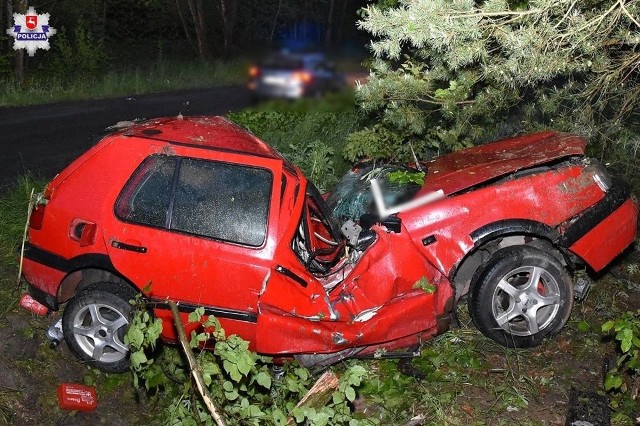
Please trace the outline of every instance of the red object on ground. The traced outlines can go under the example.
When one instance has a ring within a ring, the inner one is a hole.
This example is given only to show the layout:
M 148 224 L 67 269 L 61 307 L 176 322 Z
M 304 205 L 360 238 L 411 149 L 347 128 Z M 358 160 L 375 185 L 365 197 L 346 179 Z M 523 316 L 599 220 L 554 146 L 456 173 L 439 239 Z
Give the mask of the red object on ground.
M 62 383 L 57 387 L 58 402 L 59 408 L 65 410 L 91 411 L 95 409 L 97 405 L 97 397 L 94 387 L 67 383 Z
M 47 307 L 31 297 L 28 293 L 24 293 L 20 299 L 20 306 L 40 316 L 44 316 L 49 312 Z

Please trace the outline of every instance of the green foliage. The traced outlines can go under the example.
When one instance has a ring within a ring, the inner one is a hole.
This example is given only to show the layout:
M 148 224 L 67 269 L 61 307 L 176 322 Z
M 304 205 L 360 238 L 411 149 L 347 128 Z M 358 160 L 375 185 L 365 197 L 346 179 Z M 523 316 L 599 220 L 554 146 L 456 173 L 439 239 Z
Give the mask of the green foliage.
M 635 68 L 640 58 L 637 52 L 640 36 L 638 21 L 632 17 L 639 15 L 640 9 L 636 3 L 609 3 L 542 0 L 516 3 L 496 0 L 482 2 L 438 0 L 400 0 L 395 8 L 386 1 L 365 7 L 359 27 L 372 35 L 371 48 L 375 56 L 368 82 L 358 88 L 356 95 L 361 108 L 372 119 L 367 127 L 351 135 L 344 154 L 350 160 L 362 157 L 412 161 L 412 149 L 422 158 L 504 136 L 551 127 L 559 130 L 579 132 L 598 142 L 616 143 L 619 135 L 628 130 L 629 114 L 638 108 L 640 85 Z
M 431 294 L 435 293 L 436 289 L 434 285 L 430 283 L 426 276 L 424 276 L 414 283 L 413 288 L 416 289 L 422 289 L 425 293 L 430 294 Z
M 426 343 L 422 349 L 420 357 L 412 360 L 410 365 L 414 371 L 414 377 L 399 372 L 399 362 L 394 360 L 380 361 L 373 365 L 375 372 L 370 374 L 360 393 L 366 398 L 369 412 L 373 413 L 384 425 L 403 424 L 415 415 L 421 414 L 425 416 L 424 424 L 465 424 L 464 420 L 456 419 L 456 415 L 461 411 L 457 400 L 460 395 L 464 398 L 466 386 L 474 382 L 474 371 L 485 371 L 482 359 L 484 355 L 477 350 L 472 340 L 458 330 L 457 332 L 448 332 Z
M 405 170 L 398 170 L 388 174 L 388 178 L 390 182 L 401 184 L 408 184 L 412 183 L 421 186 L 424 184 L 425 178 L 425 172 L 412 172 Z
M 628 390 L 624 377 L 625 372 L 637 377 L 640 372 L 640 310 L 633 312 L 626 312 L 618 319 L 608 321 L 602 325 L 602 332 L 614 333 L 614 337 L 619 345 L 620 354 L 617 359 L 616 366 L 614 370 L 607 372 L 605 380 L 605 390 L 619 390 L 624 391 Z
M 160 367 L 154 365 L 154 361 L 151 355 L 156 348 L 156 343 L 162 331 L 162 321 L 158 318 L 154 318 L 143 302 L 140 293 L 132 303 L 136 306 L 136 314 L 131 321 L 129 328 L 125 337 L 124 342 L 130 349 L 131 368 L 133 373 L 134 386 L 139 389 L 140 381 L 144 384 L 147 390 L 158 387 L 162 384 L 166 383 L 165 375 Z
M 56 77 L 64 79 L 76 79 L 80 75 L 98 73 L 106 64 L 108 59 L 105 52 L 102 41 L 95 38 L 89 29 L 88 30 L 82 21 L 75 27 L 72 37 L 69 37 L 64 27 L 60 29 L 56 35 L 55 43 L 52 43 L 53 53 L 49 68 L 49 71 Z
M 17 290 L 18 258 L 17 254 L 20 248 L 24 233 L 31 193 L 38 194 L 44 187 L 44 182 L 31 176 L 23 176 L 10 186 L 6 188 L 4 193 L 0 194 L 0 222 L 2 226 L 0 230 L 0 268 L 3 272 L 0 283 L 0 319 L 16 301 L 18 297 Z
M 611 404 L 616 410 L 615 419 L 625 421 L 625 416 L 637 415 L 637 404 L 638 386 L 640 375 L 640 310 L 633 312 L 627 311 L 616 319 L 608 321 L 602 325 L 602 331 L 612 334 L 618 345 L 618 355 L 615 365 L 606 372 L 604 386 L 606 391 L 614 393 Z
M 301 168 L 305 175 L 322 190 L 328 190 L 336 183 L 338 178 L 347 167 L 341 158 L 341 154 L 347 135 L 355 129 L 357 123 L 355 112 L 301 112 L 294 109 L 289 111 L 257 110 L 248 110 L 228 115 L 232 120 L 242 125 L 277 149 L 290 161 Z
M 189 314 L 188 323 L 200 323 L 201 327 L 192 332 L 190 343 L 193 348 L 206 347 L 213 350 L 203 351 L 198 354 L 197 361 L 202 369 L 205 383 L 218 406 L 222 407 L 224 416 L 230 424 L 263 425 L 284 425 L 289 417 L 293 417 L 297 424 L 320 426 L 329 425 L 345 425 L 354 426 L 373 423 L 354 419 L 350 403 L 354 401 L 357 389 L 366 375 L 366 370 L 357 364 L 351 365 L 342 373 L 338 389 L 332 394 L 329 402 L 321 407 L 296 407 L 296 403 L 303 397 L 314 381 L 308 370 L 293 362 L 282 365 L 282 375 L 274 378 L 270 368 L 272 360 L 249 350 L 248 342 L 235 335 L 228 336 L 214 316 L 204 317 L 204 308 L 199 308 Z M 212 420 L 204 405 L 191 387 L 188 369 L 181 360 L 176 350 L 165 348 L 162 355 L 155 357 L 151 355 L 161 331 L 161 320 L 154 320 L 140 304 L 126 337 L 126 342 L 131 345 L 131 355 L 134 384 L 137 388 L 142 383 L 146 389 L 170 399 L 164 421 L 169 424 L 211 424 Z
M 31 176 L 23 176 L 10 186 L 0 198 L 0 220 L 2 224 L 2 228 L 0 232 L 0 267 L 5 267 L 16 264 L 15 254 L 22 240 L 26 221 L 31 193 L 38 194 L 44 187 L 44 182 Z
M 202 87 L 213 87 L 240 83 L 244 81 L 246 70 L 245 59 L 225 63 L 185 62 L 166 60 L 160 60 L 143 67 L 115 67 L 97 75 L 77 75 L 73 73 L 59 77 L 43 72 L 30 76 L 22 86 L 10 78 L 0 79 L 0 106 L 27 105 L 68 100 L 109 97 L 121 95 L 133 95 L 142 93 Z

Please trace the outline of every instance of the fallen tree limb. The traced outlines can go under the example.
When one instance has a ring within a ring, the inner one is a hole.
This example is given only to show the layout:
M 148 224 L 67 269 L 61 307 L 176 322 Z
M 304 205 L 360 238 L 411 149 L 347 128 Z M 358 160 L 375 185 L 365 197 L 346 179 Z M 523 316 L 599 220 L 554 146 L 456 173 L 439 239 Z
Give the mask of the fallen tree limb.
M 19 267 L 17 280 L 16 284 L 16 288 L 20 289 L 20 284 L 22 273 L 24 261 L 24 257 L 25 245 L 27 238 L 29 226 L 30 221 L 32 212 L 34 205 L 34 190 L 32 187 L 31 191 L 28 204 L 26 221 L 23 234 L 22 242 L 20 250 Z
M 331 371 L 326 371 L 315 383 L 298 403 L 295 408 L 304 407 L 302 406 L 317 408 L 325 405 L 329 400 L 333 392 L 339 385 L 339 380 L 336 374 Z M 295 425 L 295 420 L 291 417 L 289 417 L 286 424 L 289 425 Z
M 182 322 L 180 318 L 176 302 L 168 301 L 172 313 L 179 340 L 184 352 L 187 357 L 191 372 L 199 392 L 205 405 L 212 416 L 217 426 L 226 426 L 226 425 L 217 408 L 213 402 L 210 394 L 205 384 L 201 367 L 197 362 L 186 336 Z

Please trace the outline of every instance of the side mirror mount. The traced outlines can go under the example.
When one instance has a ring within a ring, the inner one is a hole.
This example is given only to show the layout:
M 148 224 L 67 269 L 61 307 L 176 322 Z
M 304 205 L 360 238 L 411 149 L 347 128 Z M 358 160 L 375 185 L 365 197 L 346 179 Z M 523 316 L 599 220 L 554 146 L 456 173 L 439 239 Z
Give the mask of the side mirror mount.
M 381 220 L 380 223 L 384 226 L 390 231 L 396 233 L 400 233 L 401 231 L 401 224 L 402 222 L 400 217 L 393 215 L 395 216 L 389 216 Z

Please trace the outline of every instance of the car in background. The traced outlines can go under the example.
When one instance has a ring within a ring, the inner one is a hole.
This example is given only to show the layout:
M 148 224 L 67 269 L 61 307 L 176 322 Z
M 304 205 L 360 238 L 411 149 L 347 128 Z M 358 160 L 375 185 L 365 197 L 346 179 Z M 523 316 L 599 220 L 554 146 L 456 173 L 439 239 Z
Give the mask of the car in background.
M 188 321 L 188 314 L 201 307 L 219 320 L 228 335 L 236 334 L 249 342 L 250 349 L 268 356 L 297 359 L 304 366 L 323 366 L 351 357 L 406 356 L 418 353 L 422 343 L 447 329 L 459 302 L 467 300 L 471 317 L 481 333 L 506 346 L 531 347 L 558 333 L 568 320 L 575 298 L 583 298 L 589 289 L 570 276 L 576 270 L 600 271 L 635 240 L 638 209 L 627 184 L 584 153 L 586 141 L 579 136 L 549 131 L 506 139 L 445 155 L 434 160 L 411 165 L 355 165 L 327 198 L 322 195 L 303 173 L 262 140 L 222 117 L 178 117 L 139 122 L 110 134 L 50 181 L 31 213 L 23 270 L 34 303 L 28 308 L 36 312 L 63 309 L 62 330 L 70 350 L 83 361 L 108 373 L 127 370 L 129 359 L 124 337 L 132 317 L 131 299 L 138 295 L 163 323 L 162 339 L 175 342 L 177 337 L 168 301 L 177 303 L 188 335 L 203 325 Z
M 276 54 L 269 55 L 260 62 L 249 69 L 249 80 L 247 86 L 251 92 L 254 99 L 282 98 L 295 99 L 306 97 L 320 97 L 327 93 L 340 91 L 344 89 L 346 85 L 345 76 L 321 53 L 291 53 L 281 52 Z

